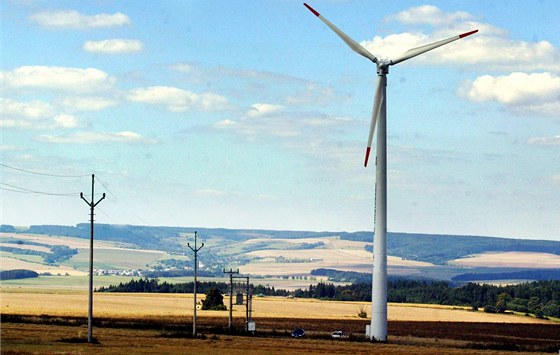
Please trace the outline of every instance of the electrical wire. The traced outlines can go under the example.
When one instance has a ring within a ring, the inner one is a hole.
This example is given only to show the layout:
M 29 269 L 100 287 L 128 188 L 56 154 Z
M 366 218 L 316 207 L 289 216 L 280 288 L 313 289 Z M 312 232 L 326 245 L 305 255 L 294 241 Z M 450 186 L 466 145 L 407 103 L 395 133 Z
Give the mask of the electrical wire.
M 29 189 L 0 182 L 0 184 L 11 188 L 0 187 L 1 190 L 20 193 L 35 194 L 54 196 L 60 196 L 73 197 L 80 196 L 80 193 L 54 193 Z M 18 171 L 36 175 L 61 178 L 82 178 L 92 176 L 90 175 L 70 175 L 52 174 L 33 171 L 12 166 L 4 163 L 0 163 L 0 166 Z M 113 198 L 115 203 L 118 203 L 119 199 L 108 187 L 99 177 L 94 174 L 94 178 L 103 186 L 109 195 Z M 135 214 L 132 215 L 150 227 L 165 233 L 169 233 L 168 232 L 151 225 Z M 156 238 L 141 226 L 134 226 L 140 229 L 149 237 Z M 127 230 L 127 231 L 141 239 L 148 240 L 135 233 L 125 226 L 122 227 Z M 100 212 L 111 219 L 113 219 L 106 213 L 98 208 Z M 101 194 L 95 194 L 96 196 Z
M 106 184 L 101 181 L 98 177 L 94 175 L 96 180 L 103 186 L 110 195 L 114 198 L 115 202 L 119 201 L 115 194 L 113 194 L 110 190 L 106 185 Z
M 154 241 L 155 240 L 150 240 L 145 237 L 138 234 L 133 231 L 125 225 L 123 224 L 116 224 L 121 227 L 131 234 L 144 241 L 145 242 L 153 243 Z M 97 210 L 102 214 L 114 221 L 112 217 L 107 213 L 100 208 L 96 207 Z M 152 238 L 156 238 L 154 236 L 148 233 L 140 227 L 145 234 Z M 140 226 L 136 226 L 134 227 L 138 227 Z
M 33 190 L 13 185 L 5 183 L 0 182 L 0 185 L 2 185 L 10 187 L 14 189 L 18 189 L 19 190 L 14 190 L 2 188 L 5 190 L 16 192 L 25 193 L 29 193 L 45 195 L 54 196 L 80 196 L 80 193 L 54 193 L 42 191 Z
M 6 164 L 0 163 L 0 167 L 1 166 L 15 170 L 28 173 L 37 175 L 54 177 L 69 178 L 81 178 L 91 176 L 89 175 L 64 175 L 52 174 L 44 173 L 33 171 L 28 170 L 11 166 Z

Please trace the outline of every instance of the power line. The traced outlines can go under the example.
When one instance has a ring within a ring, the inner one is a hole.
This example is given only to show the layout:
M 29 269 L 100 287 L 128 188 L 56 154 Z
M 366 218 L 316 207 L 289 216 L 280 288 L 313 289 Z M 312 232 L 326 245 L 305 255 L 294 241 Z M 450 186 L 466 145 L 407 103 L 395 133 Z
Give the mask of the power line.
M 146 237 L 138 234 L 129 228 L 124 224 L 119 224 L 116 220 L 102 209 L 98 207 L 97 208 L 97 209 L 100 213 L 104 215 L 110 219 L 114 222 L 117 222 L 116 224 L 121 227 L 129 233 L 135 236 L 139 239 L 145 242 L 149 243 L 153 243 L 153 240 L 150 240 Z M 154 236 L 142 229 L 142 230 L 147 236 L 153 238 L 157 238 Z M 137 227 L 142 228 L 139 226 L 134 226 L 132 227 Z
M 67 175 L 51 174 L 33 171 L 28 170 L 11 166 L 6 164 L 0 163 L 0 167 L 1 166 L 15 170 L 32 174 L 46 176 L 54 177 L 69 178 L 78 178 L 87 177 L 90 175 Z
M 79 196 L 79 193 L 54 193 L 29 189 L 9 184 L 0 182 L 0 185 L 2 185 L 10 187 L 14 189 L 18 189 L 19 190 L 14 190 L 2 188 L 4 190 L 23 193 L 29 193 L 45 195 L 54 196 Z
M 11 188 L 0 187 L 1 190 L 19 193 L 36 194 L 52 196 L 79 196 L 81 193 L 54 193 L 43 191 L 34 190 L 5 183 L 0 182 L 0 185 L 4 185 Z M 91 175 L 72 175 L 52 174 L 34 171 L 12 166 L 4 163 L 0 163 L 0 166 L 18 171 L 36 175 L 61 178 L 79 178 L 88 177 Z M 105 189 L 109 195 L 113 198 L 115 203 L 119 203 L 119 198 L 108 188 L 108 184 L 102 181 L 99 177 L 94 175 L 94 177 Z M 147 224 L 149 227 L 154 228 L 162 232 L 167 233 L 167 232 L 150 224 L 140 217 L 133 213 L 131 214 L 139 220 Z M 135 226 L 148 236 L 154 238 L 154 236 L 145 229 L 140 226 Z M 138 237 L 138 238 L 146 240 L 128 228 L 124 227 L 128 232 Z M 112 219 L 109 215 L 100 210 L 103 214 Z
M 107 186 L 106 186 L 96 175 L 95 178 L 106 190 L 115 200 L 116 203 L 118 200 L 118 199 L 115 194 L 113 194 Z
M 169 232 L 157 227 L 152 225 L 148 222 L 134 213 L 129 211 L 129 213 L 137 219 L 145 224 L 149 227 L 157 230 L 164 233 L 169 233 Z M 95 178 L 106 190 L 113 198 L 115 203 L 117 204 L 119 203 L 119 199 L 108 187 L 106 183 L 102 183 L 104 182 L 96 176 L 95 177 Z M 154 236 L 143 228 L 143 226 L 137 225 L 134 226 L 140 229 L 146 234 L 151 237 L 155 238 Z M 105 216 L 109 217 L 108 215 Z

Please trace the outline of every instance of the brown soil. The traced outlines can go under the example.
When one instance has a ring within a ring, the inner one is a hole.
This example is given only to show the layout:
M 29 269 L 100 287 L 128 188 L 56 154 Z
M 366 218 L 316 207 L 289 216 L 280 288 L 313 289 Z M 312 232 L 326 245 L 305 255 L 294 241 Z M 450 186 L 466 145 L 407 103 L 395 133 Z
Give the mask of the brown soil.
M 256 318 L 257 334 L 253 337 L 228 335 L 228 318 L 197 318 L 197 329 L 202 338 L 191 339 L 192 327 L 191 318 L 166 317 L 143 319 L 129 319 L 99 318 L 95 320 L 94 335 L 100 344 L 83 343 L 87 336 L 86 318 L 75 318 L 24 316 L 12 316 L 3 314 L 1 328 L 2 354 L 25 353 L 91 353 L 109 354 L 130 352 L 139 353 L 185 353 L 186 349 L 200 354 L 213 353 L 243 354 L 248 353 L 319 354 L 400 353 L 429 354 L 477 353 L 504 354 L 510 352 L 558 352 L 560 348 L 560 325 L 548 324 L 467 323 L 459 322 L 389 322 L 389 342 L 385 344 L 365 342 L 363 336 L 368 320 L 339 320 Z M 351 335 L 349 339 L 331 340 L 328 335 L 335 330 L 342 330 Z M 299 339 L 290 338 L 291 330 L 298 327 L 305 329 L 306 337 Z M 245 322 L 241 319 L 234 319 L 234 333 L 242 333 Z

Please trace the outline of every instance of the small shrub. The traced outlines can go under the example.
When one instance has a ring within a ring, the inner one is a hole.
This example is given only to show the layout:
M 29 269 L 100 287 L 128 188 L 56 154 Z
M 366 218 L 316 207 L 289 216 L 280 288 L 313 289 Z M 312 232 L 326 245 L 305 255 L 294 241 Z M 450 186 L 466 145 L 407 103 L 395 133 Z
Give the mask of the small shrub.
M 358 317 L 361 318 L 367 318 L 367 312 L 365 311 L 365 307 L 363 306 L 361 306 L 358 311 Z

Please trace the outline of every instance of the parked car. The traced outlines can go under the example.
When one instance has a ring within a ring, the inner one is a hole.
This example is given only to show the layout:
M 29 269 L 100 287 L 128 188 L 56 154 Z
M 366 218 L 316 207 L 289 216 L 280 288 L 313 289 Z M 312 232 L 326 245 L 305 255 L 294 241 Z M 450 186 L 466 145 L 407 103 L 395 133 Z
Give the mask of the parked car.
M 342 330 L 338 330 L 331 333 L 331 337 L 336 339 L 343 338 L 348 338 L 348 335 L 344 334 Z
M 305 334 L 304 330 L 300 328 L 297 328 L 292 331 L 291 336 L 296 338 L 301 337 L 303 337 Z

